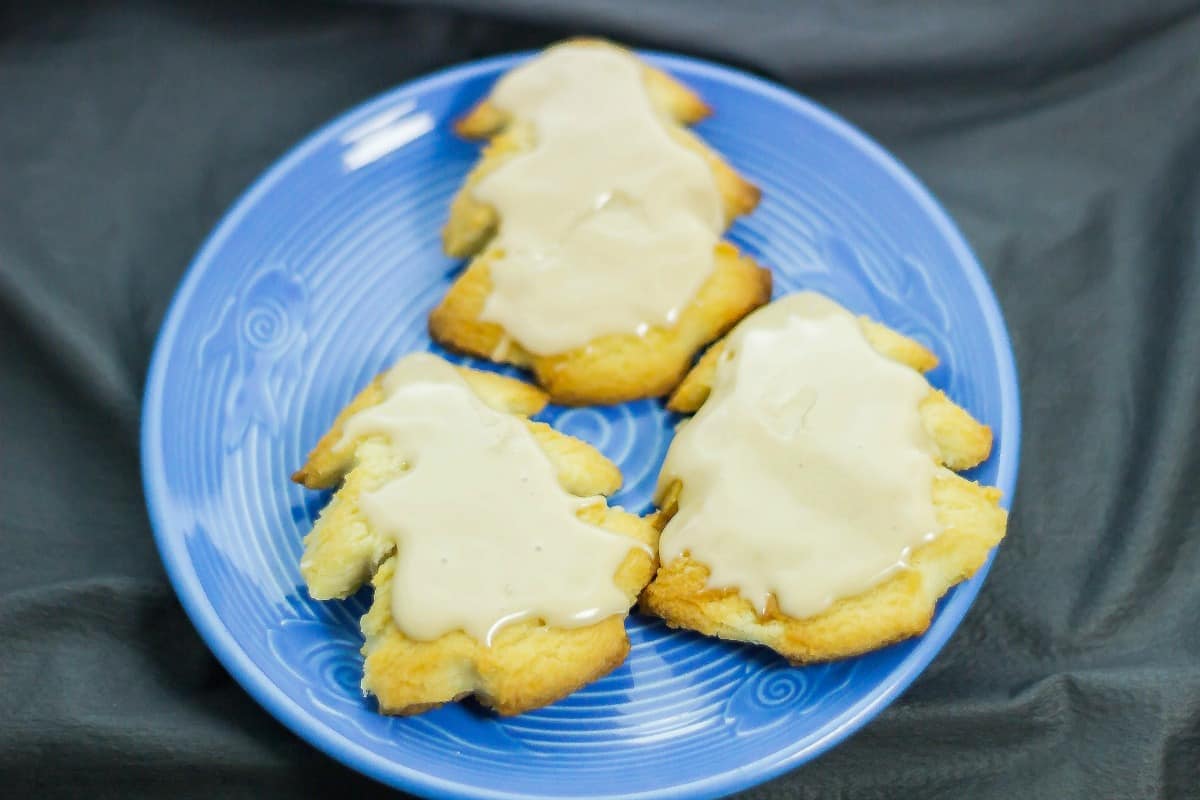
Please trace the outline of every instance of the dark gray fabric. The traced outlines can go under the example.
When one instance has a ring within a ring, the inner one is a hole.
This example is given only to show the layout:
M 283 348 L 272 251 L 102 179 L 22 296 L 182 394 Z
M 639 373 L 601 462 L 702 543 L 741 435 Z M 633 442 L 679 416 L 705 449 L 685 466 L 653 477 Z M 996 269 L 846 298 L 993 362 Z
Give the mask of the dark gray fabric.
M 201 238 L 240 191 L 295 140 L 339 111 L 407 78 L 455 62 L 585 31 L 722 59 L 789 84 L 849 118 L 905 160 L 947 205 L 990 273 L 1015 339 L 1025 412 L 1024 459 L 1010 534 L 976 606 L 944 652 L 906 695 L 843 747 L 746 797 L 1123 798 L 1200 796 L 1200 429 L 1200 14 L 1194 4 L 1031 0 L 888 4 L 862 0 L 825 3 L 498 0 L 454 3 L 450 11 L 412 4 L 227 2 L 171 4 L 4 3 L 0 11 L 0 792 L 4 797 L 295 797 L 345 790 L 369 798 L 385 792 L 297 740 L 250 700 L 210 656 L 174 600 L 151 541 L 137 470 L 138 403 L 150 349 L 174 287 Z

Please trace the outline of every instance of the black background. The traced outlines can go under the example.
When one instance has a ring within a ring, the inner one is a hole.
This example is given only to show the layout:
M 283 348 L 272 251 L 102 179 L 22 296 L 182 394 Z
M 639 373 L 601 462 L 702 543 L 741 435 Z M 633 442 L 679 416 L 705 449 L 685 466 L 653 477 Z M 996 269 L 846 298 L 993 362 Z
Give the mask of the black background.
M 344 109 L 408 78 L 455 62 L 586 32 L 719 59 L 786 83 L 849 118 L 905 161 L 945 203 L 986 266 L 1014 334 L 1025 415 L 1022 470 L 1010 532 L 976 606 L 941 655 L 905 696 L 842 747 L 745 797 L 1123 798 L 1200 796 L 1200 521 L 1197 514 L 1200 361 L 1200 15 L 1194 4 L 1129 2 L 722 2 L 479 2 L 428 4 L 209 2 L 149 4 L 7 2 L 0 9 L 0 795 L 7 797 L 295 797 L 344 790 L 365 798 L 387 793 L 299 741 L 254 704 L 211 657 L 180 610 L 153 547 L 138 474 L 139 397 L 152 344 L 174 287 L 203 236 L 249 182 L 300 137 Z

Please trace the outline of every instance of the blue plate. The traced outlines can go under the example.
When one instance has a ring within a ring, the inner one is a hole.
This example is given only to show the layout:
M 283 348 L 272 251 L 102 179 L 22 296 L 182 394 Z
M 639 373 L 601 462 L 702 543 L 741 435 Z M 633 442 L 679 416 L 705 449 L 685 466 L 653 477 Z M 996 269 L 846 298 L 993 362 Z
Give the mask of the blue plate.
M 211 234 L 183 281 L 160 333 L 145 393 L 142 438 L 145 492 L 161 555 L 180 599 L 200 633 L 231 674 L 272 714 L 321 750 L 379 781 L 435 797 L 711 797 L 742 789 L 804 763 L 845 738 L 893 700 L 936 654 L 969 608 L 987 569 L 949 593 L 925 636 L 860 658 L 808 668 L 791 668 L 767 651 L 674 631 L 636 614 L 628 622 L 633 652 L 619 670 L 550 708 L 503 720 L 461 703 L 414 718 L 385 718 L 361 695 L 358 620 L 369 599 L 362 595 L 338 604 L 310 600 L 297 570 L 302 540 L 328 495 L 307 492 L 287 479 L 339 410 L 374 375 L 407 351 L 431 348 L 425 318 L 461 265 L 441 254 L 439 234 L 449 199 L 478 155 L 478 147 L 452 136 L 448 124 L 485 94 L 495 77 L 529 55 L 524 53 L 458 67 L 401 87 L 344 115 L 303 142 L 258 180 Z M 931 378 L 997 434 L 993 457 L 969 476 L 1013 493 L 1018 464 L 1019 410 L 1014 361 L 999 308 L 982 272 L 957 230 L 925 189 L 887 153 L 837 117 L 780 87 L 731 69 L 688 58 L 646 53 L 646 58 L 696 88 L 717 112 L 697 130 L 764 191 L 759 210 L 733 227 L 729 237 L 775 273 L 776 294 L 816 288 L 921 340 L 943 359 Z M 658 402 L 642 401 L 616 407 L 546 410 L 544 420 L 601 448 L 626 475 L 617 503 L 644 512 L 673 424 Z

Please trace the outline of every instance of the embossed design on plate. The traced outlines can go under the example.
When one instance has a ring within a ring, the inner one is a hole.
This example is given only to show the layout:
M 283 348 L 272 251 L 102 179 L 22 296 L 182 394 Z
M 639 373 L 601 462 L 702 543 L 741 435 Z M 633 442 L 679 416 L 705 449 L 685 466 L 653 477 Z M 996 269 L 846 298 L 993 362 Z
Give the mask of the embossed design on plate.
M 794 667 L 770 653 L 748 651 L 748 658 L 739 687 L 726 703 L 723 714 L 724 721 L 741 737 L 783 724 L 792 717 L 811 714 L 836 698 L 851 684 L 858 660 L 841 661 L 805 667 Z
M 230 358 L 233 372 L 224 404 L 222 441 L 228 450 L 240 443 L 251 426 L 259 425 L 269 433 L 277 432 L 303 370 L 303 358 L 307 343 L 308 292 L 303 283 L 283 266 L 269 264 L 252 274 L 243 288 L 225 302 L 216 322 L 204 338 L 199 349 L 200 367 L 209 367 Z

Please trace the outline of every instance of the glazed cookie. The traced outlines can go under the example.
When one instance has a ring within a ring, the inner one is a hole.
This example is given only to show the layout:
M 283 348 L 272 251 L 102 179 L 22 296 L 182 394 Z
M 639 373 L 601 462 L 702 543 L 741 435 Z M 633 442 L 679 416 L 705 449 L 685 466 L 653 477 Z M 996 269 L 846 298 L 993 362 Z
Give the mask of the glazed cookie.
M 732 220 L 756 207 L 760 193 L 681 123 L 695 121 L 708 111 L 692 92 L 616 45 L 586 39 L 556 46 L 503 76 L 487 99 L 458 123 L 460 132 L 493 137 L 453 203 L 443 237 L 448 254 L 474 258 L 429 317 L 432 337 L 454 350 L 530 369 L 555 401 L 570 404 L 611 403 L 666 394 L 682 379 L 696 352 L 770 297 L 770 273 L 718 238 Z
M 361 622 L 365 638 L 363 690 L 375 695 L 384 713 L 412 714 L 470 695 L 503 714 L 514 714 L 551 703 L 618 666 L 629 650 L 623 619 L 654 571 L 657 532 L 650 522 L 607 505 L 603 498 L 622 483 L 618 469 L 590 445 L 525 418 L 546 404 L 545 393 L 512 378 L 453 366 L 429 353 L 410 354 L 361 392 L 339 416 L 293 479 L 311 488 L 339 487 L 305 541 L 301 570 L 313 598 L 345 598 L 370 579 L 375 588 L 374 602 Z
M 677 626 L 724 638 L 765 644 L 797 664 L 856 655 L 925 631 L 939 596 L 973 574 L 1004 535 L 1007 519 L 997 489 L 970 482 L 950 470 L 973 467 L 988 458 L 992 432 L 926 382 L 920 373 L 936 366 L 937 358 L 918 343 L 866 317 L 857 318 L 821 294 L 801 293 L 778 300 L 749 317 L 705 354 L 669 399 L 669 408 L 696 416 L 682 424 L 665 461 L 658 488 L 661 568 L 641 597 L 641 608 Z

